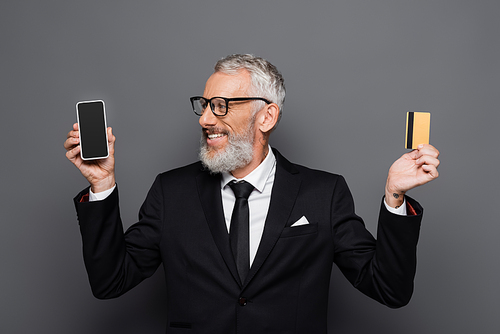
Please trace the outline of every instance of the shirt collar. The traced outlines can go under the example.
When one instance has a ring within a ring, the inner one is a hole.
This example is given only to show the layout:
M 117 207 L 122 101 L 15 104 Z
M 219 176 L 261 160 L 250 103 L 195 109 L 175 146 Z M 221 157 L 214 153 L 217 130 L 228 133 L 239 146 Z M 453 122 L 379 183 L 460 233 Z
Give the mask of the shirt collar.
M 238 179 L 229 173 L 225 172 L 222 173 L 221 188 L 223 188 L 230 182 L 234 180 L 244 180 L 248 182 L 254 186 L 254 188 L 260 192 L 262 192 L 265 186 L 267 180 L 276 163 L 276 159 L 274 154 L 270 146 L 268 146 L 268 153 L 262 163 L 250 173 L 242 179 Z

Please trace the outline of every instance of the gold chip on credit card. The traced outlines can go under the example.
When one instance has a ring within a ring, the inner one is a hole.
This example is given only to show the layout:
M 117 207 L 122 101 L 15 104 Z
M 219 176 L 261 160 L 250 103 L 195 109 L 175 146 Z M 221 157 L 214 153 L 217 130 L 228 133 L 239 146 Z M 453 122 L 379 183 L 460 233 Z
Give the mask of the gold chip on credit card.
M 429 144 L 430 130 L 430 119 L 431 115 L 430 112 L 418 111 L 414 112 L 408 112 L 407 115 L 406 130 L 405 147 L 408 149 L 415 149 L 421 144 Z

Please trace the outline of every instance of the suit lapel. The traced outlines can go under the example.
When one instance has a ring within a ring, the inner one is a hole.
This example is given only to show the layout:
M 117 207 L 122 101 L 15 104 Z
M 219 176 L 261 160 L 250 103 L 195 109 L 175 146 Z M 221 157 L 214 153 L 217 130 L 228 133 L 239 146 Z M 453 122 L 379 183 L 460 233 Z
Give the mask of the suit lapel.
M 226 264 L 235 280 L 241 285 L 235 262 L 230 248 L 229 239 L 223 211 L 220 183 L 220 175 L 210 175 L 208 172 L 204 171 L 197 176 L 197 186 L 199 195 L 206 219 L 210 229 L 213 238 Z
M 244 284 L 243 289 L 255 275 L 265 261 L 277 242 L 294 206 L 300 187 L 301 179 L 298 175 L 298 170 L 276 150 L 272 149 L 277 159 L 276 167 L 276 171 L 268 214 L 266 220 L 262 238 L 255 258 Z

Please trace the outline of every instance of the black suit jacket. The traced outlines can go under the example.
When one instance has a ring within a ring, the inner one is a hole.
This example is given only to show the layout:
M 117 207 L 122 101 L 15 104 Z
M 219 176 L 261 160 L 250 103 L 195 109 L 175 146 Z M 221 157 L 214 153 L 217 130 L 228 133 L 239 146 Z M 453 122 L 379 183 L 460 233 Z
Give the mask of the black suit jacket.
M 348 280 L 365 294 L 391 307 L 398 307 L 406 304 L 411 297 L 416 264 L 416 247 L 420 225 L 422 209 L 418 203 L 408 197 L 409 202 L 417 212 L 416 216 L 399 216 L 389 213 L 382 203 L 376 242 L 354 211 L 353 199 L 342 176 L 310 169 L 291 163 L 274 150 L 277 160 L 275 180 L 263 235 L 255 259 L 245 282 L 240 282 L 229 244 L 229 238 L 223 215 L 219 175 L 212 175 L 203 169 L 199 162 L 161 174 L 157 177 L 140 210 L 139 221 L 123 233 L 116 189 L 106 200 L 81 204 L 79 200 L 86 190 L 79 194 L 75 199 L 83 242 L 84 258 L 94 296 L 101 298 L 112 298 L 121 295 L 144 279 L 152 275 L 162 262 L 165 271 L 167 294 L 167 333 L 185 332 L 196 333 L 326 333 L 328 293 L 332 266 L 335 262 Z M 289 227 L 304 215 L 311 224 L 294 227 Z

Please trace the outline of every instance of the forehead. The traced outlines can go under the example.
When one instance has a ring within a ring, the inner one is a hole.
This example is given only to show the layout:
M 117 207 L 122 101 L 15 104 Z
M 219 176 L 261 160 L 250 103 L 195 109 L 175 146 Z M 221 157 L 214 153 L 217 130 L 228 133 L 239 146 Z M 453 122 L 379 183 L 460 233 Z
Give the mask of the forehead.
M 206 83 L 203 97 L 210 98 L 217 96 L 222 97 L 242 97 L 249 96 L 251 85 L 251 78 L 249 72 L 245 70 L 240 70 L 236 74 L 232 75 L 220 72 L 216 72 L 210 76 Z

